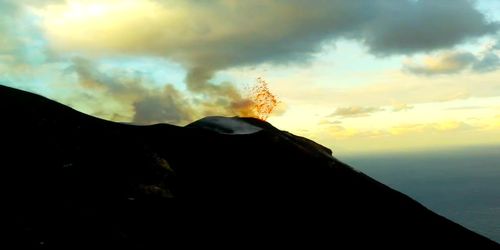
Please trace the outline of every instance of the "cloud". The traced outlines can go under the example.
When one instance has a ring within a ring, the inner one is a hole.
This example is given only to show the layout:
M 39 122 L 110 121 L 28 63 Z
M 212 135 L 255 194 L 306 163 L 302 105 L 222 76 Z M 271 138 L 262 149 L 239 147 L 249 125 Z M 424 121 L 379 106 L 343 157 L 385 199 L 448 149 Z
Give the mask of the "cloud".
M 187 105 L 187 103 L 182 97 L 180 93 L 171 85 L 167 85 L 161 92 L 156 91 L 149 95 L 147 95 L 137 101 L 133 104 L 135 112 L 133 119 L 133 123 L 144 124 L 163 123 L 168 122 L 166 123 L 178 124 L 182 122 L 193 120 L 191 107 Z
M 496 50 L 500 50 L 500 41 L 498 41 L 490 47 L 492 48 L 490 49 Z
M 202 2 L 193 0 L 181 1 L 162 0 L 124 1 L 113 0 L 103 1 L 86 1 L 68 0 L 64 4 L 52 5 L 37 10 L 44 20 L 44 29 L 54 49 L 64 52 L 77 52 L 99 55 L 113 53 L 163 56 L 180 63 L 188 69 L 187 86 L 193 92 L 211 92 L 216 95 L 220 91 L 210 80 L 217 71 L 236 66 L 253 65 L 265 62 L 277 63 L 306 62 L 314 53 L 319 51 L 323 43 L 340 38 L 352 38 L 364 43 L 372 53 L 379 55 L 406 54 L 436 50 L 453 46 L 469 39 L 496 32 L 499 24 L 487 22 L 484 15 L 475 8 L 472 1 L 465 0 L 445 1 L 422 0 L 416 1 L 394 1 L 376 0 L 354 1 L 347 0 L 325 1 L 303 1 L 225 0 Z
M 459 120 L 441 121 L 430 123 L 417 123 L 399 124 L 383 129 L 356 129 L 347 127 L 325 127 L 321 130 L 311 134 L 318 142 L 331 148 L 338 154 L 352 154 L 397 151 L 402 151 L 413 152 L 416 150 L 432 150 L 440 148 L 445 148 L 478 145 L 497 145 L 499 141 L 500 125 L 498 118 L 496 125 L 491 125 L 492 121 L 488 118 L 483 120 L 484 124 L 466 123 Z M 372 143 L 375 141 L 379 143 Z
M 494 71 L 500 68 L 500 58 L 496 53 L 492 52 L 487 52 L 482 58 L 477 60 L 472 66 L 473 71 L 482 73 Z
M 455 0 L 452 5 L 445 1 L 422 0 L 418 1 L 389 1 L 379 0 L 351 1 L 347 0 L 325 1 L 240 1 L 224 0 L 202 3 L 193 0 L 189 1 L 118 1 L 114 0 L 102 1 L 69 1 L 62 5 L 53 5 L 42 12 L 45 19 L 45 27 L 51 40 L 62 49 L 79 49 L 96 52 L 101 51 L 112 51 L 130 53 L 153 53 L 172 57 L 196 69 L 203 68 L 213 69 L 244 64 L 250 64 L 266 61 L 288 61 L 296 59 L 303 60 L 303 57 L 317 50 L 322 41 L 338 37 L 353 37 L 362 41 L 375 53 L 399 54 L 432 50 L 452 46 L 466 39 L 494 33 L 498 28 L 498 24 L 488 23 L 482 13 L 475 9 L 471 0 Z
M 0 3 L 0 32 L 2 35 L 0 38 L 0 55 L 4 54 L 14 54 L 18 57 L 22 56 L 17 52 L 19 45 L 32 42 L 31 38 L 28 36 L 22 36 L 31 32 L 35 31 L 36 20 L 27 18 L 27 6 L 39 7 L 43 5 L 58 3 L 62 1 L 54 0 L 25 0 L 21 1 L 11 0 L 2 0 Z
M 97 62 L 81 57 L 75 57 L 71 59 L 71 64 L 64 71 L 68 77 L 75 77 L 77 82 L 80 87 L 95 94 L 103 94 L 101 98 L 114 101 L 125 110 L 128 106 L 132 111 L 131 119 L 133 123 L 142 124 L 162 123 L 185 124 L 198 118 L 211 115 L 240 116 L 249 116 L 256 117 L 254 103 L 245 96 L 230 83 L 226 82 L 215 85 L 205 86 L 210 88 L 205 94 L 188 93 L 179 91 L 171 84 L 166 83 L 164 87 L 158 87 L 148 81 L 147 72 L 125 70 L 120 68 L 109 68 L 102 70 Z M 277 116 L 283 114 L 286 109 L 286 105 L 280 105 Z M 93 113 L 105 113 L 103 109 Z
M 355 106 L 351 106 L 349 107 L 341 107 L 337 108 L 335 112 L 329 115 L 328 117 L 337 117 L 337 116 L 345 118 L 352 117 L 358 117 L 367 116 L 372 113 L 382 111 L 384 110 L 378 107 L 365 107 Z
M 460 121 L 450 120 L 448 121 L 444 121 L 429 123 L 417 123 L 399 124 L 388 127 L 384 129 L 358 129 L 345 126 L 336 125 L 332 125 L 324 128 L 329 135 L 339 138 L 351 138 L 355 137 L 360 138 L 387 137 L 422 134 L 426 134 L 430 136 L 434 134 L 445 133 L 451 133 L 461 131 L 465 131 L 477 129 L 481 129 L 481 126 L 476 126 Z
M 22 74 L 26 75 L 46 67 L 52 63 L 51 58 L 51 52 L 47 45 L 48 43 L 44 33 L 40 28 L 39 18 L 31 14 L 28 6 L 40 6 L 62 2 L 55 0 L 25 0 L 21 1 L 11 0 L 1 0 L 0 4 L 0 64 L 1 76 L 5 77 L 10 74 Z
M 435 75 L 459 73 L 465 70 L 469 69 L 473 72 L 480 73 L 485 73 L 494 71 L 500 68 L 500 58 L 497 51 L 498 51 L 497 45 L 488 47 L 478 55 L 469 52 L 457 51 L 449 51 L 430 56 L 424 57 L 422 61 L 416 62 L 412 60 L 408 60 L 403 66 L 403 70 L 407 72 L 419 75 Z
M 19 36 L 24 33 L 27 29 L 31 28 L 31 24 L 25 20 L 20 8 L 14 1 L 10 1 L 0 1 L 0 35 L 0 57 L 1 57 L 0 64 L 17 64 L 24 61 L 27 56 L 22 52 L 27 44 L 30 43 L 30 38 L 23 37 Z
M 410 105 L 405 103 L 401 103 L 395 102 L 394 104 L 393 102 L 392 109 L 393 107 L 392 111 L 395 112 L 406 111 L 414 108 Z
M 463 131 L 473 129 L 477 129 L 477 128 L 467 123 L 459 121 L 455 121 L 451 120 L 452 121 L 444 121 L 432 123 L 410 124 L 402 124 L 394 126 L 390 128 L 386 131 L 392 135 L 414 134 L 419 133 L 428 133 L 426 134 L 436 133 L 456 131 Z
M 41 81 L 47 73 L 41 69 L 59 70 L 65 67 L 67 73 L 60 76 L 62 81 L 75 78 L 82 93 L 110 98 L 136 121 L 169 120 L 182 123 L 183 119 L 211 114 L 232 115 L 251 115 L 251 102 L 240 93 L 234 83 L 213 81 L 214 74 L 223 69 L 266 62 L 280 64 L 307 62 L 325 43 L 345 38 L 357 40 L 365 45 L 371 53 L 378 55 L 411 54 L 450 47 L 471 39 L 496 32 L 498 28 L 498 23 L 488 23 L 483 14 L 476 10 L 472 1 L 462 0 L 453 1 L 453 5 L 431 0 L 407 1 L 368 0 L 362 1 L 337 0 L 329 1 L 266 1 L 262 0 L 250 1 L 219 0 L 203 2 L 192 0 L 183 1 L 157 0 L 132 0 L 128 1 L 110 0 L 23 1 L 5 0 L 0 2 L 0 59 L 0 71 L 8 73 L 9 77 L 16 75 L 16 80 L 32 77 L 33 82 Z M 163 57 L 181 64 L 187 70 L 186 81 L 187 91 L 154 87 L 144 76 L 122 71 L 108 72 L 99 68 L 99 59 L 117 55 Z M 159 118 L 146 113 L 154 104 L 166 109 L 167 104 L 176 105 L 169 110 L 177 114 L 164 115 Z M 179 98 L 188 95 L 187 99 Z M 103 110 L 93 110 L 97 113 Z
M 457 73 L 462 71 L 468 67 L 476 61 L 476 58 L 473 54 L 465 52 L 447 52 L 434 56 L 428 56 L 424 58 L 421 62 L 416 63 L 410 60 L 405 63 L 404 68 L 405 71 L 415 74 L 429 75 L 446 74 Z
M 325 120 L 321 120 L 318 124 L 319 125 L 335 125 L 342 124 L 342 121 L 336 120 L 333 121 L 324 119 Z
M 457 111 L 466 110 L 472 110 L 483 109 L 486 107 L 482 106 L 456 106 L 458 107 L 454 107 L 446 108 L 446 110 L 459 110 Z
M 14 24 L 14 20 L 13 16 L 17 11 L 17 6 L 8 1 L 2 1 L 0 4 L 0 30 L 2 34 L 0 38 L 0 54 L 6 54 L 11 50 L 14 45 L 12 40 L 15 38 L 12 34 L 7 33 L 12 31 L 8 28 Z
M 473 6 L 474 1 L 463 0 L 455 1 L 446 1 L 418 0 L 416 1 L 376 1 L 375 9 L 370 11 L 379 12 L 372 21 L 364 27 L 366 29 L 362 37 L 372 52 L 376 54 L 405 54 L 447 48 L 449 48 L 468 39 L 486 34 L 494 34 L 498 29 L 498 23 L 489 23 L 485 20 L 485 16 Z
M 138 72 L 130 72 L 119 70 L 104 72 L 95 67 L 95 63 L 86 59 L 80 57 L 72 58 L 72 65 L 65 70 L 66 74 L 74 75 L 78 83 L 82 88 L 103 94 L 105 99 L 114 101 L 121 106 L 127 106 L 133 111 L 127 116 L 132 117 L 132 122 L 139 124 L 165 123 L 180 124 L 188 122 L 192 120 L 196 113 L 188 99 L 184 98 L 182 94 L 171 85 L 167 84 L 164 88 L 153 87 Z M 105 112 L 105 110 L 98 110 L 94 113 Z M 122 116 L 125 114 L 112 114 Z
M 343 126 L 339 125 L 332 125 L 328 127 L 326 129 L 327 134 L 336 138 L 348 138 L 360 136 L 366 136 L 367 134 L 363 132 L 353 128 L 347 128 Z
M 194 94 L 181 93 L 170 84 L 163 83 L 164 87 L 152 84 L 146 74 L 151 72 L 138 71 L 134 72 L 124 69 L 114 69 L 110 72 L 102 69 L 98 57 L 88 56 L 75 56 L 75 53 L 62 53 L 53 47 L 49 48 L 48 41 L 40 25 L 42 19 L 32 14 L 32 8 L 43 8 L 48 4 L 63 4 L 67 1 L 8 1 L 0 1 L 0 46 L 0 81 L 4 84 L 40 93 L 104 118 L 146 124 L 161 122 L 184 124 L 205 115 L 230 115 L 253 116 L 252 102 L 243 97 L 231 83 L 205 84 L 203 93 L 193 89 Z M 60 87 L 71 89 L 71 94 L 61 91 Z M 95 101 L 96 97 L 108 105 L 102 105 Z M 74 81 L 77 85 L 70 85 Z

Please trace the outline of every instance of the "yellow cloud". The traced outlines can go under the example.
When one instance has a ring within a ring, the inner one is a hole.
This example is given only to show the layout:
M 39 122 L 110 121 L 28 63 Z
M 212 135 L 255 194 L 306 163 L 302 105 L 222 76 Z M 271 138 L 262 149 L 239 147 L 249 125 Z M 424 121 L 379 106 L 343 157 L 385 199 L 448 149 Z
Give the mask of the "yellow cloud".
M 173 9 L 167 9 L 152 1 L 128 1 L 108 0 L 106 1 L 69 1 L 65 4 L 51 5 L 37 12 L 43 17 L 44 28 L 55 49 L 62 50 L 75 50 L 90 53 L 111 53 L 116 52 L 139 53 L 152 53 L 157 50 L 163 49 L 168 50 L 170 44 L 177 44 L 182 43 L 190 29 L 186 29 L 182 34 L 183 25 L 169 25 L 178 22 L 185 23 L 183 14 Z M 161 35 L 157 32 L 161 31 Z
M 335 126 L 330 126 L 327 131 L 331 136 L 339 138 L 349 138 L 355 136 L 356 136 L 360 133 L 357 129 L 353 128 L 346 128 L 342 126 L 338 125 L 333 125 Z
M 475 62 L 476 58 L 473 54 L 466 52 L 445 52 L 440 54 L 429 56 L 424 57 L 420 62 L 416 62 L 412 60 L 407 60 L 405 63 L 405 69 L 411 73 L 431 75 L 436 74 L 443 74 L 456 73 L 461 71 Z
M 451 121 L 443 121 L 434 123 L 414 124 L 403 124 L 391 127 L 387 130 L 393 135 L 400 135 L 412 133 L 420 133 L 427 132 L 425 133 L 438 132 L 446 132 L 461 129 L 468 129 L 473 127 L 466 123 L 458 121 L 454 121 L 450 120 Z
M 455 121 L 446 121 L 430 125 L 435 129 L 439 131 L 449 131 L 459 129 L 463 129 L 470 128 L 470 125 L 467 124 L 463 122 Z
M 413 106 L 405 103 L 397 102 L 393 102 L 392 107 L 392 111 L 394 112 L 405 111 L 409 110 L 413 108 Z
M 482 129 L 487 130 L 500 130 L 500 115 L 497 115 L 493 117 L 492 118 L 485 121 L 482 121 L 481 124 Z
M 425 57 L 419 62 L 415 62 L 412 60 L 406 60 L 404 68 L 405 70 L 411 73 L 418 74 L 431 75 L 444 74 L 457 73 L 469 68 L 474 72 L 481 73 L 485 73 L 497 70 L 500 66 L 500 58 L 497 52 L 498 48 L 494 47 L 492 44 L 483 48 L 483 51 L 478 55 L 469 52 L 457 51 L 449 51 Z
M 426 125 L 422 124 L 403 124 L 405 125 L 400 125 L 394 126 L 388 129 L 389 133 L 393 135 L 398 135 L 410 133 L 419 133 L 425 131 L 425 130 L 427 127 Z
M 331 126 L 322 130 L 318 130 L 310 134 L 312 138 L 325 145 L 333 149 L 340 154 L 355 154 L 373 152 L 406 151 L 420 150 L 477 145 L 498 145 L 500 142 L 500 118 L 495 129 L 491 127 L 491 120 L 482 120 L 486 123 L 480 123 L 473 125 L 459 121 L 450 120 L 431 123 L 409 124 L 402 124 L 393 126 L 383 129 L 359 129 L 349 128 L 345 126 Z M 484 128 L 489 125 L 489 129 Z
M 346 138 L 358 137 L 361 138 L 378 137 L 382 136 L 389 137 L 402 136 L 411 134 L 415 135 L 424 133 L 428 134 L 445 133 L 470 130 L 483 128 L 483 125 L 478 125 L 474 126 L 464 122 L 450 120 L 448 121 L 444 121 L 431 123 L 401 124 L 395 125 L 380 129 L 371 129 L 367 127 L 363 129 L 337 125 L 337 123 L 322 129 L 328 134 L 332 136 L 345 139 Z M 319 125 L 329 125 L 323 122 Z
M 347 107 L 341 107 L 337 108 L 335 112 L 328 116 L 330 117 L 334 117 L 338 116 L 343 117 L 355 117 L 366 116 L 372 113 L 382 111 L 384 110 L 378 107 L 369 107 L 353 106 L 349 106 Z

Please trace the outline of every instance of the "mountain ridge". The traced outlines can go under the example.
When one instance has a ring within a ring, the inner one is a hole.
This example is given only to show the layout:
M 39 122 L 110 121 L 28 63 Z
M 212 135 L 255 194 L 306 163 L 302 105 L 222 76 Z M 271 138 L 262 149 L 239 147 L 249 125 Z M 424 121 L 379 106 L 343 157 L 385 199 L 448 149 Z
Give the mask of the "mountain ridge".
M 393 248 L 434 247 L 500 249 L 498 244 L 434 213 L 407 196 L 376 181 L 333 157 L 331 150 L 308 139 L 280 130 L 265 122 L 250 118 L 218 118 L 228 123 L 259 128 L 249 133 L 227 133 L 227 125 L 195 122 L 185 127 L 163 124 L 139 126 L 111 122 L 90 116 L 40 96 L 0 85 L 0 108 L 5 118 L 0 127 L 4 134 L 2 159 L 4 194 L 9 223 L 6 223 L 9 243 L 20 248 L 84 248 L 102 246 L 138 249 L 170 246 L 174 244 L 239 245 L 261 245 L 265 244 L 285 246 L 364 246 Z

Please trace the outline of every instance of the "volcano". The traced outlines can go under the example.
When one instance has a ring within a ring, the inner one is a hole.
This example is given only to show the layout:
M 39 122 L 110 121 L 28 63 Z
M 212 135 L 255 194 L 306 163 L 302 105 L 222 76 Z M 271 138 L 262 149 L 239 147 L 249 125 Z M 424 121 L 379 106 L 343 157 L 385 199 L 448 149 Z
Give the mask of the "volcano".
M 476 249 L 500 249 L 498 244 L 431 211 L 409 197 L 388 187 L 334 158 L 331 150 L 308 139 L 280 130 L 261 120 L 249 118 L 207 117 L 184 127 L 165 124 L 138 126 L 107 121 L 84 114 L 58 103 L 37 95 L 7 87 L 0 86 L 2 146 L 1 172 L 4 238 L 1 242 L 5 249 L 55 248 L 74 249 L 108 248 L 135 249 L 169 248 L 175 245 L 231 248 L 246 247 L 300 247 L 304 248 L 327 247 L 351 248 L 360 247 L 399 249 L 417 248 Z

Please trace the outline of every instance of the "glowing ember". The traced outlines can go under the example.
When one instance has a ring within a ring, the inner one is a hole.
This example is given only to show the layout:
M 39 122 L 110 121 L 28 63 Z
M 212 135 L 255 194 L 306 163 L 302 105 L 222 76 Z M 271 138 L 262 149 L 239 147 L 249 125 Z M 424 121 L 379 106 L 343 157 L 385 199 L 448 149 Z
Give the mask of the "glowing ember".
M 253 107 L 252 108 L 256 117 L 262 120 L 266 120 L 273 111 L 277 105 L 278 105 L 279 101 L 275 95 L 271 93 L 268 87 L 268 83 L 263 79 L 259 77 L 254 87 L 250 89 L 249 98 L 253 103 Z

